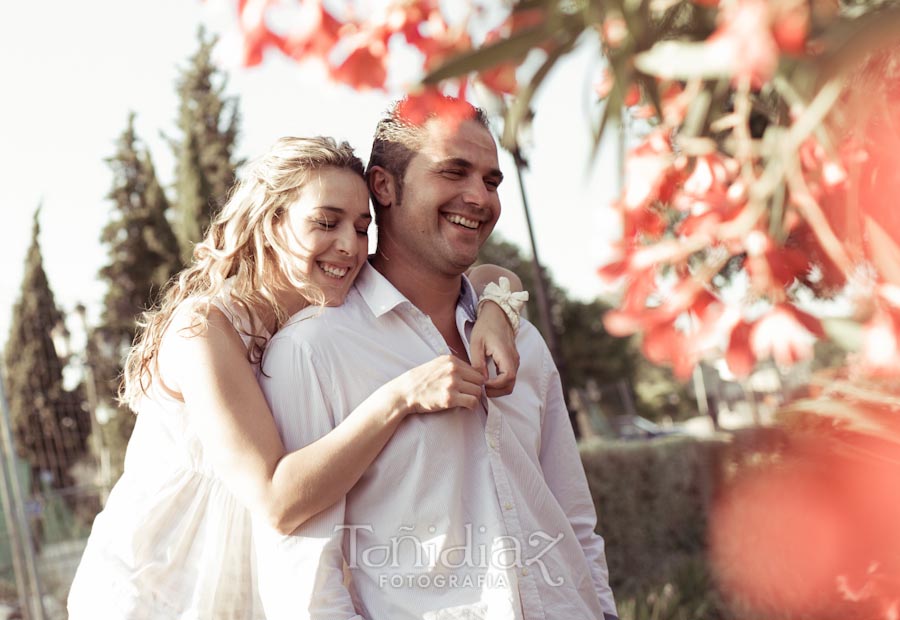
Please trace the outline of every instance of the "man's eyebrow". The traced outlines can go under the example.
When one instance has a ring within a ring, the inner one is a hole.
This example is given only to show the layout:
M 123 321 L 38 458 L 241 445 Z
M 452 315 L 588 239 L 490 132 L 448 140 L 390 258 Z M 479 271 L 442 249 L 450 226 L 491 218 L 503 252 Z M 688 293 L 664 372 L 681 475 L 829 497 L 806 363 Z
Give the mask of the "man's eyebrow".
M 474 167 L 472 163 L 464 158 L 452 157 L 437 162 L 437 167 L 450 166 L 455 166 L 469 170 Z M 490 170 L 485 176 L 497 178 L 498 182 L 502 181 L 504 177 L 502 172 L 498 169 L 495 168 Z
M 472 163 L 467 160 L 463 158 L 455 157 L 449 157 L 445 159 L 438 161 L 437 164 L 438 167 L 449 166 L 454 166 L 469 169 L 473 167 Z

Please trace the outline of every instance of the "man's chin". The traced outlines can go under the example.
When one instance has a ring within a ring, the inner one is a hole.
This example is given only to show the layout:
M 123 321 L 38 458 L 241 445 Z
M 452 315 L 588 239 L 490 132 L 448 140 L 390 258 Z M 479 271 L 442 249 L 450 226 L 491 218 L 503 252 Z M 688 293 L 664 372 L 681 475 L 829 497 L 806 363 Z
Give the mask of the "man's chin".
M 464 272 L 471 268 L 478 260 L 479 252 L 481 245 L 479 248 L 472 251 L 458 253 L 456 257 L 454 257 L 454 263 Z

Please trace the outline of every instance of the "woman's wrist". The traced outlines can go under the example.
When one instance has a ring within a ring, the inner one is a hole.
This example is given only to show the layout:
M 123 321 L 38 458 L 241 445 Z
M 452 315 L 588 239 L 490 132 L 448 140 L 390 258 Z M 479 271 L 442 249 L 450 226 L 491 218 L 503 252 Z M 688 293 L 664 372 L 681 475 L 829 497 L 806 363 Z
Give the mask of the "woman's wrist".
M 400 376 L 384 385 L 375 393 L 379 395 L 379 407 L 383 413 L 383 419 L 386 425 L 392 425 L 398 423 L 411 413 L 412 407 L 407 396 L 408 391 L 402 386 Z
M 505 277 L 500 277 L 497 283 L 490 282 L 484 289 L 478 301 L 476 313 L 479 317 L 486 307 L 496 305 L 505 315 L 514 333 L 518 332 L 520 316 L 529 297 L 528 291 L 521 291 L 515 292 L 511 291 L 509 280 Z

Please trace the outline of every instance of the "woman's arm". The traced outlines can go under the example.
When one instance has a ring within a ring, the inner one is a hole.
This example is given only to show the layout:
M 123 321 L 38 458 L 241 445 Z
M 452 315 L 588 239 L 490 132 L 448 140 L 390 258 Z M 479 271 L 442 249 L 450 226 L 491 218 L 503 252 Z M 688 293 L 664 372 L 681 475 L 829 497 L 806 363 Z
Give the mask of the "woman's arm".
M 453 356 L 443 356 L 402 375 L 376 391 L 329 434 L 301 449 L 286 455 L 275 424 L 247 357 L 243 342 L 226 317 L 216 309 L 211 309 L 208 330 L 193 336 L 174 325 L 168 331 L 160 356 L 160 373 L 165 382 L 182 393 L 189 414 L 194 418 L 203 446 L 216 472 L 240 501 L 251 510 L 264 515 L 278 532 L 288 533 L 344 496 L 373 462 L 406 414 L 440 411 L 457 407 L 475 408 L 480 397 L 483 381 L 479 372 Z
M 522 291 L 523 287 L 521 280 L 514 272 L 500 266 L 491 264 L 483 264 L 471 268 L 466 274 L 472 284 L 476 294 L 480 296 L 487 285 L 492 282 L 497 282 L 502 277 L 507 277 L 510 282 L 510 287 L 513 292 Z
M 508 395 L 513 391 L 519 364 L 519 358 L 516 346 L 516 334 L 506 314 L 496 303 L 488 302 L 484 306 L 473 328 L 471 339 L 471 361 L 473 366 L 481 371 L 486 380 L 485 385 L 486 392 L 489 397 Z M 523 291 L 522 282 L 516 274 L 497 265 L 485 264 L 472 268 L 467 275 L 479 297 L 489 283 L 496 282 L 502 277 L 508 278 L 512 292 Z M 492 358 L 497 369 L 497 377 L 488 379 L 487 358 Z

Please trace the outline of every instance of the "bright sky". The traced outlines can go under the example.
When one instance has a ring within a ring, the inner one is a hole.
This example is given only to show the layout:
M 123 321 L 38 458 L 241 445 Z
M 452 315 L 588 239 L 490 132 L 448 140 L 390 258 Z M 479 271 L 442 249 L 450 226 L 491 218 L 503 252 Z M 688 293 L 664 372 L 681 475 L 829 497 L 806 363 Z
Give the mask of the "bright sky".
M 160 132 L 174 135 L 177 100 L 174 84 L 178 68 L 196 48 L 196 30 L 201 23 L 220 34 L 233 25 L 223 3 L 188 0 L 95 0 L 88 4 L 60 0 L 19 1 L 0 24 L 0 146 L 0 208 L 4 214 L 0 238 L 0 343 L 8 336 L 11 307 L 18 296 L 34 208 L 43 203 L 40 219 L 44 264 L 58 303 L 67 312 L 81 301 L 95 314 L 104 288 L 95 275 L 107 258 L 98 237 L 111 209 L 105 197 L 112 181 L 104 158 L 112 155 L 130 110 L 135 110 L 138 135 L 149 145 L 163 184 L 171 185 L 174 160 Z M 594 50 L 582 49 L 571 57 L 544 86 L 538 100 L 527 186 L 540 256 L 556 280 L 576 296 L 590 299 L 600 291 L 595 268 L 609 256 L 609 240 L 619 235 L 619 222 L 608 206 L 615 192 L 615 152 L 610 139 L 595 162 L 588 165 L 590 92 L 599 59 Z M 281 135 L 331 135 L 350 141 L 366 159 L 373 127 L 393 97 L 379 93 L 360 93 L 328 83 L 320 68 L 295 65 L 272 54 L 261 68 L 245 69 L 226 64 L 230 74 L 228 92 L 239 96 L 242 118 L 239 156 L 256 157 Z M 512 159 L 507 156 L 500 161 L 508 180 L 501 187 L 503 214 L 495 231 L 526 249 L 528 240 Z

